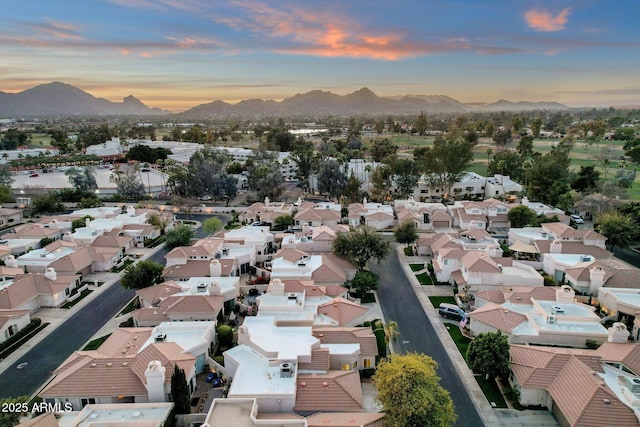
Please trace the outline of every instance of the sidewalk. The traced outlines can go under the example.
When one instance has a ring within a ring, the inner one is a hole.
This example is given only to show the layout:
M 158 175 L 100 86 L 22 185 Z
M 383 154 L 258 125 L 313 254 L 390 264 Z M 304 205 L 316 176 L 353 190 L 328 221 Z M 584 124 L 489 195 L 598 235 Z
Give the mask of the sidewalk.
M 452 288 L 447 286 L 426 285 L 422 286 L 409 266 L 409 264 L 428 262 L 430 258 L 422 256 L 406 257 L 402 245 L 397 245 L 396 249 L 405 274 L 412 286 L 415 293 L 447 353 L 477 410 L 485 426 L 501 426 L 500 421 L 484 395 L 473 375 L 446 329 L 443 321 L 429 300 L 429 296 L 437 295 L 452 296 Z
M 92 282 L 96 281 L 105 282 L 101 286 L 89 285 L 89 289 L 93 291 L 76 305 L 70 309 L 52 308 L 41 308 L 37 312 L 33 313 L 32 317 L 36 317 L 41 319 L 43 324 L 48 323 L 50 324 L 15 351 L 0 362 L 0 374 L 21 358 L 37 344 L 83 307 L 103 293 L 106 289 L 113 285 L 120 277 L 120 273 L 100 272 L 85 275 L 83 282 Z M 112 331 L 123 319 L 112 318 L 107 320 L 105 324 L 89 341 L 99 336 L 103 336 Z M 156 252 L 162 249 L 162 245 L 155 248 L 132 248 L 127 252 L 143 254 L 140 260 L 146 260 Z

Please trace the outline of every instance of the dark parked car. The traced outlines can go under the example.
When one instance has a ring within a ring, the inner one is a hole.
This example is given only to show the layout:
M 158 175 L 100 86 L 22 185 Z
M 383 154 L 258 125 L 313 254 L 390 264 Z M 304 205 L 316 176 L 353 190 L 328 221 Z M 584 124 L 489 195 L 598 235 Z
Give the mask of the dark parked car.
M 461 308 L 456 305 L 452 304 L 445 303 L 441 303 L 439 307 L 439 313 L 443 318 L 456 320 L 459 321 L 463 319 L 468 317 L 468 313 Z
M 256 288 L 251 288 L 248 293 L 250 297 L 251 296 L 255 296 L 259 295 L 259 290 Z

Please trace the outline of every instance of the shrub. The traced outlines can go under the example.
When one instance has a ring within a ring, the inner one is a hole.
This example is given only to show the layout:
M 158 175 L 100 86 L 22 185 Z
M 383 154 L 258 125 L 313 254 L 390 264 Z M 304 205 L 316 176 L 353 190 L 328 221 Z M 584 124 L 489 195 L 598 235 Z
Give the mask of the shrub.
M 594 350 L 599 348 L 600 346 L 600 345 L 597 341 L 590 339 L 586 339 L 586 343 L 585 344 L 587 349 L 591 349 Z
M 213 357 L 213 360 L 219 364 L 220 365 L 224 367 L 224 356 L 220 355 Z
M 232 344 L 233 338 L 233 330 L 231 326 L 225 325 L 221 325 L 218 329 L 218 340 L 221 346 L 229 346 Z

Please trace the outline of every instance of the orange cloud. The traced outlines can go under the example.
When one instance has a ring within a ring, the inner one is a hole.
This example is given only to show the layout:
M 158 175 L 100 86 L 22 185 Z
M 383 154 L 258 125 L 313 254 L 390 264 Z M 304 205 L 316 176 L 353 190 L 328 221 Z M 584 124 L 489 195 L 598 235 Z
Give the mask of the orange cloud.
M 550 32 L 563 30 L 568 20 L 568 16 L 571 8 L 565 8 L 554 17 L 548 10 L 531 9 L 525 13 L 525 19 L 529 27 L 539 31 Z

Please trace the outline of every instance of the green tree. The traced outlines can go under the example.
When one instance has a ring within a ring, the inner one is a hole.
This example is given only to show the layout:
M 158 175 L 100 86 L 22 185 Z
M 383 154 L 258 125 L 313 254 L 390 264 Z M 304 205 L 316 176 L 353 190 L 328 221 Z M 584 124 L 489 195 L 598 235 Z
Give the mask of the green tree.
M 467 351 L 467 360 L 472 371 L 479 374 L 485 375 L 487 379 L 499 378 L 504 379 L 508 378 L 509 374 L 509 351 L 510 347 L 507 335 L 502 335 L 500 331 L 479 333 L 470 344 Z
M 376 140 L 373 144 L 369 149 L 371 155 L 374 162 L 381 162 L 389 156 L 393 157 L 396 155 L 398 148 L 393 142 L 386 138 L 380 140 Z
M 81 170 L 76 168 L 72 168 L 66 171 L 65 174 L 73 187 L 78 193 L 91 193 L 95 192 L 98 188 L 94 169 L 90 167 L 85 167 Z
M 129 167 L 122 169 L 118 168 L 110 177 L 110 181 L 116 184 L 117 188 L 117 193 L 126 200 L 139 200 L 144 196 L 145 188 L 139 176 L 139 168 L 137 166 Z
M 348 179 L 343 167 L 337 160 L 331 159 L 326 159 L 320 166 L 317 179 L 318 191 L 322 194 L 326 194 L 333 198 L 336 198 L 342 195 L 347 185 Z
M 125 157 L 128 160 L 136 160 L 140 162 L 154 164 L 159 160 L 166 160 L 168 155 L 172 152 L 161 147 L 153 148 L 146 145 L 137 145 L 130 148 Z
M 538 138 L 540 134 L 540 132 L 542 128 L 542 121 L 540 117 L 537 117 L 532 120 L 530 127 L 534 138 Z
M 0 186 L 6 187 L 10 188 L 14 181 L 14 179 L 9 166 L 7 165 L 1 165 L 0 168 Z
M 274 225 L 281 227 L 286 227 L 294 224 L 294 219 L 292 215 L 281 215 L 277 217 L 276 217 L 274 221 Z
M 594 191 L 597 187 L 600 174 L 599 171 L 595 170 L 595 165 L 590 165 L 588 166 L 581 166 L 579 171 L 578 176 L 571 184 L 571 188 L 581 193 L 590 193 Z
M 171 223 L 171 218 L 168 216 L 159 214 L 154 212 L 148 215 L 147 221 L 152 225 L 160 230 L 160 235 L 165 235 L 167 226 Z
M 407 245 L 407 247 L 418 239 L 418 235 L 416 227 L 414 222 L 410 221 L 406 221 L 394 227 L 394 237 L 398 243 L 402 243 Z
M 164 266 L 151 260 L 145 260 L 137 263 L 129 265 L 125 270 L 120 280 L 121 286 L 128 289 L 140 289 L 160 283 L 162 280 L 162 275 Z
M 418 116 L 415 123 L 415 127 L 414 125 L 415 130 L 418 135 L 424 135 L 428 129 L 428 125 L 427 116 L 425 112 L 421 112 Z
M 33 198 L 31 202 L 31 209 L 33 214 L 42 214 L 44 213 L 49 214 L 58 213 L 66 210 L 61 202 L 58 193 L 49 193 L 45 194 L 39 195 Z
M 420 177 L 420 170 L 416 161 L 412 159 L 400 159 L 393 163 L 392 168 L 394 174 L 395 182 L 398 191 L 399 197 L 404 198 L 408 197 L 413 191 L 417 184 Z
M 390 194 L 390 192 L 393 182 L 394 175 L 391 166 L 386 164 L 382 164 L 375 168 L 370 175 L 370 182 L 373 187 L 370 194 L 372 199 L 378 201 L 384 201 Z
M 217 331 L 219 344 L 225 346 L 230 346 L 233 341 L 233 328 L 228 325 L 220 325 Z
M 376 373 L 372 379 L 378 391 L 377 399 L 381 404 L 383 410 L 386 414 L 385 425 L 389 427 L 424 426 L 437 427 L 451 426 L 456 420 L 452 399 L 449 394 L 439 383 L 440 379 L 436 372 L 438 365 L 432 358 L 423 354 L 410 353 L 402 355 L 394 354 L 379 363 Z
M 365 226 L 352 230 L 347 233 L 339 233 L 333 241 L 333 249 L 335 254 L 339 256 L 344 256 L 348 258 L 361 270 L 365 268 L 369 261 L 373 259 L 378 262 L 387 257 L 391 250 L 391 244 L 371 228 Z
M 174 408 L 173 410 L 174 414 L 189 414 L 191 409 L 190 404 L 190 396 L 189 389 L 186 378 L 185 371 L 176 364 L 174 366 L 174 370 L 171 377 L 171 397 L 174 404 Z
M 612 252 L 616 248 L 627 248 L 638 234 L 638 228 L 631 217 L 623 214 L 617 211 L 613 211 L 602 215 L 597 219 L 596 231 L 607 238 L 607 245 Z
M 20 421 L 20 417 L 24 415 L 29 415 L 29 410 L 22 413 L 19 411 L 14 411 L 6 410 L 6 408 L 17 407 L 22 407 L 22 405 L 29 402 L 29 396 L 22 396 L 18 397 L 11 397 L 0 399 L 0 407 L 4 409 L 0 413 L 0 427 L 12 427 L 18 425 Z
M 202 227 L 207 233 L 212 234 L 222 229 L 223 225 L 223 223 L 221 219 L 215 216 L 211 216 L 213 217 L 208 218 L 202 222 Z
M 87 227 L 86 226 L 86 220 L 93 221 L 95 218 L 89 215 L 86 215 L 82 217 L 72 221 L 72 232 L 74 232 L 79 228 Z
M 194 236 L 194 231 L 192 227 L 186 224 L 179 224 L 165 234 L 165 242 L 164 247 L 169 250 L 181 246 L 189 246 L 191 240 Z
M 414 150 L 414 157 L 420 166 L 421 170 L 431 175 L 432 182 L 444 188 L 446 193 L 450 193 L 451 186 L 461 177 L 473 158 L 473 146 L 463 139 L 455 135 L 446 139 L 439 137 L 435 139 L 433 147 L 420 147 Z
M 363 270 L 359 270 L 354 276 L 351 282 L 351 286 L 350 288 L 353 293 L 359 296 L 363 296 L 373 291 L 378 289 L 378 282 L 379 278 L 378 275 L 372 272 Z
M 257 197 L 262 200 L 267 197 L 273 201 L 280 200 L 284 192 L 284 179 L 280 170 L 280 165 L 276 157 L 271 153 L 261 150 L 256 150 L 252 162 L 247 162 L 248 182 L 249 188 L 256 192 Z
M 507 214 L 508 219 L 512 228 L 521 228 L 527 226 L 537 226 L 537 215 L 533 210 L 526 206 L 522 205 L 511 208 Z
M 297 179 L 299 179 L 301 187 L 307 192 L 309 189 L 309 177 L 315 168 L 317 163 L 317 159 L 314 152 L 314 144 L 310 141 L 301 140 L 296 142 L 294 148 L 289 157 L 297 166 Z
M 360 189 L 362 182 L 357 178 L 353 172 L 352 172 L 349 177 L 347 184 L 344 190 L 344 194 L 343 194 L 345 198 L 347 203 L 353 203 L 359 200 L 362 200 L 363 193 Z

